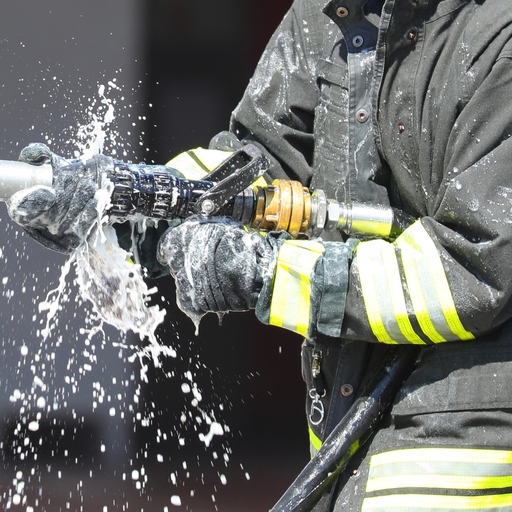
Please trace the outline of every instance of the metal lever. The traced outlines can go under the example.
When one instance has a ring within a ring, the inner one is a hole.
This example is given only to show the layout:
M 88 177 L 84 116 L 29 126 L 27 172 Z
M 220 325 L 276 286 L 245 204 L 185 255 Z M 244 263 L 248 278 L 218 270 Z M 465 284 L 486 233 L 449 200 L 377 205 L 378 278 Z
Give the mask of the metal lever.
M 246 145 L 235 152 L 229 157 L 213 171 L 203 179 L 216 184 L 203 193 L 193 206 L 196 213 L 207 216 L 213 215 L 229 202 L 235 196 L 249 187 L 254 181 L 265 173 L 269 167 L 269 162 L 260 149 L 253 145 Z

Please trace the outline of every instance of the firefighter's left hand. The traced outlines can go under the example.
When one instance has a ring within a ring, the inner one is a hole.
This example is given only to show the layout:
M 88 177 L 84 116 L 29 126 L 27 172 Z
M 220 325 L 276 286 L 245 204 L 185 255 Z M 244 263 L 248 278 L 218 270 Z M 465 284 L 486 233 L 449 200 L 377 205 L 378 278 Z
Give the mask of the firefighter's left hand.
M 94 224 L 99 217 L 95 195 L 98 188 L 97 184 L 90 179 L 81 177 L 71 170 L 59 170 L 52 187 L 42 186 L 35 186 L 15 193 L 7 202 L 8 212 L 12 219 L 21 226 L 35 240 L 46 247 L 64 254 L 69 254 L 87 238 Z M 33 164 L 37 170 L 37 165 L 49 161 L 55 171 L 69 163 L 63 158 L 53 153 L 46 145 L 39 143 L 29 145 L 23 149 L 20 155 L 20 161 Z
M 158 258 L 161 263 L 169 266 L 171 273 L 175 279 L 177 288 L 177 301 L 180 308 L 192 318 L 203 315 L 208 312 L 242 311 L 254 308 L 265 278 L 274 271 L 275 261 L 275 251 L 266 238 L 254 232 L 248 232 L 232 221 L 222 220 L 189 220 L 177 227 L 169 229 L 161 238 L 158 248 Z

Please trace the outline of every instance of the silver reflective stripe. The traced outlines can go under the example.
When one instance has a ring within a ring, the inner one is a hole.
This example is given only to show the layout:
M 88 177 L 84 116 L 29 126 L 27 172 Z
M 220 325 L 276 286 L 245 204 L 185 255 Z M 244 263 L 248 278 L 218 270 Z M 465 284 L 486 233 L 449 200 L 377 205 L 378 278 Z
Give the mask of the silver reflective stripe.
M 512 487 L 512 451 L 505 450 L 443 448 L 420 448 L 389 451 L 372 456 L 370 463 L 370 469 L 362 511 L 422 511 L 433 510 L 437 511 L 478 510 L 512 510 L 512 495 L 509 491 Z
M 407 342 L 415 344 L 423 344 L 424 342 L 416 333 L 409 319 L 404 295 L 402 287 L 395 246 L 382 240 L 375 240 L 360 243 L 357 248 L 356 253 L 363 296 L 370 326 L 378 341 L 390 344 Z
M 400 495 L 367 498 L 363 501 L 362 512 L 454 512 L 475 511 L 498 512 L 512 512 L 512 494 L 506 494 L 483 496 L 451 496 L 435 495 L 413 494 L 404 494 Z
M 385 343 L 400 343 L 423 344 L 428 340 L 437 343 L 456 339 L 466 340 L 475 338 L 472 334 L 464 329 L 457 312 L 446 275 L 436 246 L 422 225 L 420 220 L 410 227 L 393 243 L 377 240 L 362 242 L 357 247 L 356 256 L 362 292 L 369 324 L 378 341 Z
M 415 315 L 424 333 L 435 343 L 457 339 L 466 340 L 475 338 L 472 334 L 465 330 L 458 316 L 449 285 L 437 248 L 421 222 L 417 221 L 397 239 L 396 244 L 401 252 L 402 261 L 410 297 L 413 305 Z

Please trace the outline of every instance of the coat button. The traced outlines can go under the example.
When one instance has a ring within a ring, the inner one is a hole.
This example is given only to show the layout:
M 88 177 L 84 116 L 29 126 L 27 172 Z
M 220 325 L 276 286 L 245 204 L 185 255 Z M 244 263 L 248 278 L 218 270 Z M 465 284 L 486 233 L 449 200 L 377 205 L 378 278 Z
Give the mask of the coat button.
M 364 38 L 360 35 L 358 35 L 353 38 L 352 42 L 355 48 L 358 48 L 362 46 L 364 42 Z
M 360 123 L 365 123 L 369 118 L 369 114 L 367 110 L 362 108 L 363 109 L 359 109 L 356 113 L 356 120 Z
M 353 393 L 353 386 L 350 384 L 345 384 L 341 386 L 341 394 L 345 397 L 351 396 Z
M 415 29 L 411 29 L 407 34 L 407 38 L 411 41 L 416 41 L 417 37 L 417 30 Z
M 403 133 L 405 130 L 405 125 L 403 123 L 399 123 L 397 127 L 398 131 L 399 134 Z
M 348 9 L 347 8 L 342 6 L 342 7 L 337 8 L 336 13 L 338 17 L 343 18 L 347 17 L 349 13 Z

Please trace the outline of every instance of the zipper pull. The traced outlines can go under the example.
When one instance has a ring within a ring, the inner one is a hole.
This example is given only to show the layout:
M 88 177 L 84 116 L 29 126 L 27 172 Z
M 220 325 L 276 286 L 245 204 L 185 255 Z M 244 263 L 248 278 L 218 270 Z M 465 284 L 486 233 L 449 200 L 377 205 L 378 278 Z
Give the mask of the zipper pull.
M 326 391 L 324 387 L 323 380 L 321 373 L 321 365 L 323 357 L 323 352 L 319 348 L 315 346 L 312 352 L 312 358 L 311 369 L 313 380 L 312 388 L 309 391 L 309 395 L 311 399 L 311 406 L 309 414 L 309 421 L 311 425 L 318 426 L 323 422 L 325 415 L 325 408 L 321 399 L 325 397 Z
M 322 351 L 319 349 L 315 347 L 313 350 L 312 355 L 312 369 L 311 367 L 312 375 L 313 379 L 317 379 L 320 375 L 321 371 L 321 366 L 323 355 Z

